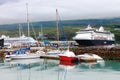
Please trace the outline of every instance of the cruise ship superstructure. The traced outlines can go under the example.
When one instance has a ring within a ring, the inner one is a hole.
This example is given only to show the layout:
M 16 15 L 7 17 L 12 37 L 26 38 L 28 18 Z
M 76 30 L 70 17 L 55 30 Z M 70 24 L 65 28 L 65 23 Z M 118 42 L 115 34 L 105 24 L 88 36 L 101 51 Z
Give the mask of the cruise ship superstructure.
M 87 28 L 81 30 L 77 32 L 76 31 L 76 35 L 77 36 L 73 37 L 73 41 L 74 39 L 79 45 L 80 46 L 97 46 L 110 45 L 114 45 L 115 44 L 115 40 L 114 36 L 115 38 L 114 34 L 109 31 L 104 30 L 103 26 L 102 26 L 98 29 L 93 28 L 89 25 L 88 24 Z

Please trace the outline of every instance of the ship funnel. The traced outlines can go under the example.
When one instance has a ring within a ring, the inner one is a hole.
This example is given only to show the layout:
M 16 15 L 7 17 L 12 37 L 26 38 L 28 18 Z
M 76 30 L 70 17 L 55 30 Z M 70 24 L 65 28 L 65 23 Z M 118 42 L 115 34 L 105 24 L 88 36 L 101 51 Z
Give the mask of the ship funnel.
M 86 29 L 87 30 L 92 29 L 92 28 L 89 24 Z
M 104 32 L 104 29 L 102 25 L 99 29 L 100 32 Z
M 26 36 L 24 34 L 20 37 L 22 38 L 25 38 Z
M 2 35 L 1 38 L 9 38 L 9 36 Z

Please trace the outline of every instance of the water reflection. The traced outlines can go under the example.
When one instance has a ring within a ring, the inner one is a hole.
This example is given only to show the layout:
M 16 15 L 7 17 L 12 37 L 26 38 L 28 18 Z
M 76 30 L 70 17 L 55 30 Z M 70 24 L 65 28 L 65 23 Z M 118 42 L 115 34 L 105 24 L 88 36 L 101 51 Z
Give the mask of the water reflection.
M 58 80 L 67 80 L 67 75 L 68 71 L 75 68 L 77 64 L 77 63 L 68 62 L 62 61 L 60 61 L 59 66 L 60 70 L 59 68 L 59 76 L 60 76 Z
M 16 67 L 20 67 L 22 69 L 27 69 L 32 68 L 38 66 L 39 66 L 40 61 L 39 57 L 38 59 L 30 59 L 16 60 L 12 60 L 9 62 L 9 66 L 12 68 Z
M 57 60 L 44 59 L 42 59 L 42 64 L 39 66 L 42 68 L 37 69 L 38 71 L 41 70 L 46 70 L 51 69 L 58 66 L 59 65 L 59 61 Z
M 88 62 L 84 63 L 84 62 L 79 63 L 79 66 L 84 69 L 85 67 L 85 69 L 88 68 L 89 69 L 94 68 L 92 69 L 99 68 L 103 68 L 105 65 L 105 61 L 103 60 L 101 60 L 97 62 Z
M 18 68 L 22 69 L 26 69 L 38 67 L 40 68 L 37 68 L 37 71 L 42 70 L 46 70 L 51 68 L 55 68 L 54 67 L 59 65 L 59 61 L 52 60 L 46 59 L 41 59 L 37 58 L 39 59 L 30 59 L 16 60 L 12 60 L 9 62 L 5 62 L 5 64 L 9 65 L 10 68 L 20 67 Z
M 88 71 L 87 69 L 92 70 L 90 69 L 95 69 L 100 68 L 98 69 L 105 67 L 105 63 L 102 59 L 102 61 L 96 62 L 83 62 L 85 63 L 82 62 L 78 63 L 74 63 L 62 61 L 60 61 L 59 68 L 59 79 L 57 80 L 71 80 L 70 76 L 71 78 L 70 74 L 71 76 L 71 72 L 72 72 L 77 71 L 83 72 L 84 71 L 85 73 L 85 70 Z M 77 72 L 75 74 L 76 76 L 76 74 Z M 79 74 L 79 73 L 78 72 L 78 74 Z M 74 75 L 74 74 L 73 74 L 73 75 Z
M 83 68 L 87 69 L 86 68 L 90 69 L 93 68 L 93 69 L 100 68 L 105 68 L 103 69 L 108 68 L 106 69 L 120 70 L 120 65 L 119 61 L 106 61 L 92 62 L 87 62 L 83 63 L 85 62 L 75 63 L 70 63 L 63 61 L 65 62 L 61 62 L 58 60 L 43 59 L 39 59 L 40 58 L 36 59 L 31 59 L 17 60 L 12 60 L 8 62 L 2 62 L 0 63 L 0 67 L 3 67 L 1 66 L 11 68 L 20 67 L 22 69 L 27 69 L 37 67 L 39 67 L 38 71 L 40 70 L 45 70 L 50 69 L 55 67 L 59 67 L 61 69 L 65 67 L 65 68 L 69 69 L 69 68 L 71 69 L 72 67 L 77 68 L 85 69 Z M 40 68 L 41 67 L 41 69 Z
M 58 60 L 42 59 L 37 58 L 39 59 L 35 59 L 19 60 L 12 60 L 8 62 L 1 62 L 0 65 L 0 71 L 1 69 L 0 75 L 3 75 L 0 78 L 0 80 L 8 80 L 8 76 L 10 80 L 72 80 L 74 79 L 79 80 L 77 79 L 85 80 L 89 78 L 91 79 L 89 80 L 100 80 L 99 78 L 106 75 L 110 75 L 112 74 L 114 76 L 109 76 L 111 79 L 106 79 L 106 78 L 102 80 L 112 80 L 114 78 L 118 77 L 120 76 L 115 73 L 120 74 L 120 63 L 116 61 L 101 61 L 97 62 L 83 63 L 78 63 L 62 62 Z M 7 78 L 6 76 L 7 74 Z M 98 74 L 100 75 L 97 75 Z
M 59 66 L 61 68 L 67 70 L 75 68 L 75 66 L 78 64 L 76 63 L 69 62 L 61 61 L 60 61 Z

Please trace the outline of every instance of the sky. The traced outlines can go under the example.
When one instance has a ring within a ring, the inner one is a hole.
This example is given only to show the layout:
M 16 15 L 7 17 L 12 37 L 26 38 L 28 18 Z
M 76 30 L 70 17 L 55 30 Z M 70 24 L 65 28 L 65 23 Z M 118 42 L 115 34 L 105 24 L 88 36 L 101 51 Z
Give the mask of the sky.
M 109 18 L 120 17 L 120 0 L 0 0 L 0 24 L 7 24 L 20 23 L 27 22 L 26 19 L 26 15 L 27 11 L 26 7 L 26 3 L 28 3 L 28 8 L 29 18 L 30 22 L 43 21 L 51 21 L 56 20 L 56 9 L 58 9 L 59 16 L 61 17 L 61 20 L 66 20 L 83 19 L 94 19 Z

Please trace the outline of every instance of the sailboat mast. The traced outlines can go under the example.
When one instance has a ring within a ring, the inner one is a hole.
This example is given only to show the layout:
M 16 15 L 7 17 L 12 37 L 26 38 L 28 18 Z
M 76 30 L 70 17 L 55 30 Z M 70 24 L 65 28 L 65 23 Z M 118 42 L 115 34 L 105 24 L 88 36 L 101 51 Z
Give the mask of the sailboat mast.
M 19 37 L 21 37 L 21 25 L 19 23 Z
M 42 23 L 41 26 L 41 33 L 42 37 L 41 40 L 43 40 L 43 34 Z
M 42 23 L 41 26 L 41 34 L 43 35 Z
M 27 15 L 27 20 L 28 32 L 28 38 L 30 35 L 30 33 L 29 30 L 30 32 L 29 27 L 29 18 L 28 7 L 28 3 L 26 3 Z
M 56 8 L 56 21 L 57 33 L 57 41 L 59 41 L 59 33 L 58 22 L 58 10 Z

